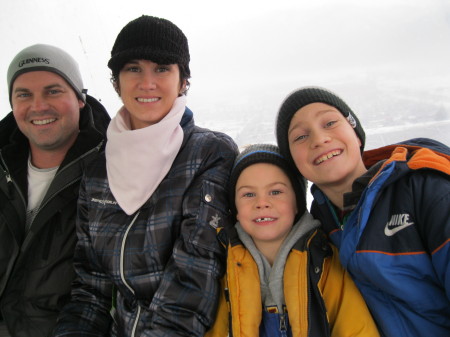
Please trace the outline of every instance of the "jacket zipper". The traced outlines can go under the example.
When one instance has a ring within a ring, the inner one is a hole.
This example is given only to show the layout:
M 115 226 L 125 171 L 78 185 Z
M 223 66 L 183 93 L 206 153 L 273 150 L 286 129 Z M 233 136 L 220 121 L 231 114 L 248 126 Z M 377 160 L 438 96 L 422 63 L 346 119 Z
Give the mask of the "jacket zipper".
M 24 206 L 26 207 L 27 203 L 19 187 L 15 181 L 12 178 L 9 172 L 9 170 L 5 162 L 3 157 L 0 152 L 0 155 L 1 159 L 4 169 L 4 171 L 6 179 L 8 192 L 9 193 L 11 192 L 9 186 L 13 185 L 18 192 L 19 195 L 21 200 L 22 200 Z
M 227 303 L 228 309 L 228 323 L 229 337 L 233 337 L 232 322 L 231 304 L 230 299 L 229 289 L 227 283 L 228 283 L 226 279 L 225 281 L 226 283 L 224 287 L 224 293 L 225 299 Z
M 124 252 L 126 240 L 129 232 L 131 228 L 135 222 L 137 218 L 140 213 L 140 211 L 138 211 L 132 220 L 127 229 L 123 237 L 121 246 L 120 257 L 120 275 L 121 279 L 124 284 L 130 291 L 134 296 L 135 292 L 125 279 L 124 272 Z M 141 310 L 139 303 L 136 300 L 138 308 L 138 309 L 135 321 L 133 325 L 131 336 L 132 337 L 134 337 L 139 319 Z
M 287 337 L 287 330 L 286 315 L 285 313 L 281 313 L 279 317 L 280 317 L 280 332 L 282 337 Z
M 54 177 L 59 176 L 70 167 L 81 160 L 89 155 L 93 152 L 96 151 L 98 152 L 101 147 L 103 143 L 103 141 L 102 141 L 94 148 L 93 148 L 81 156 L 77 158 L 61 169 Z M 41 203 L 35 213 L 38 215 L 42 208 L 44 208 L 53 198 L 53 197 L 57 195 L 62 191 L 76 182 L 82 178 L 80 177 L 75 179 L 64 185 L 56 191 L 52 195 L 45 199 L 45 202 Z M 26 234 L 29 230 L 31 228 L 34 221 L 33 219 L 33 221 L 26 230 Z M 24 204 L 27 205 L 27 203 Z

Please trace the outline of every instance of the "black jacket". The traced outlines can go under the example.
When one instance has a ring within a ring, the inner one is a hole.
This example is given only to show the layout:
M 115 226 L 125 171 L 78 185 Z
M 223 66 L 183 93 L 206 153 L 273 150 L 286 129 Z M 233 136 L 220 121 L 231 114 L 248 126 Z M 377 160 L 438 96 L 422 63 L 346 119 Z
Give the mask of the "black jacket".
M 95 159 L 104 146 L 106 131 L 110 118 L 103 106 L 91 96 L 87 96 L 87 103 L 80 113 L 80 132 L 74 144 L 67 153 L 54 178 L 31 225 L 30 229 L 26 234 L 25 229 L 27 202 L 27 164 L 29 153 L 29 144 L 27 139 L 19 130 L 11 111 L 0 123 L 0 306 L 1 318 L 6 324 L 11 335 L 15 337 L 28 336 L 38 337 L 51 335 L 59 312 L 65 303 L 69 300 L 71 284 L 74 277 L 72 259 L 76 241 L 75 224 L 78 193 L 80 180 L 86 166 Z
M 58 320 L 55 336 L 191 336 L 204 336 L 205 330 L 213 324 L 219 293 L 219 281 L 225 270 L 224 258 L 226 253 L 217 240 L 217 228 L 232 226 L 229 212 L 227 184 L 230 171 L 238 150 L 236 145 L 228 135 L 195 126 L 192 112 L 187 107 L 180 123 L 184 136 L 182 145 L 167 174 L 150 197 L 134 215 L 127 215 L 118 204 L 111 191 L 108 181 L 105 156 L 101 155 L 88 169 L 81 183 L 78 207 L 77 233 L 79 238 L 73 264 L 78 275 L 72 289 L 72 300 L 63 310 Z

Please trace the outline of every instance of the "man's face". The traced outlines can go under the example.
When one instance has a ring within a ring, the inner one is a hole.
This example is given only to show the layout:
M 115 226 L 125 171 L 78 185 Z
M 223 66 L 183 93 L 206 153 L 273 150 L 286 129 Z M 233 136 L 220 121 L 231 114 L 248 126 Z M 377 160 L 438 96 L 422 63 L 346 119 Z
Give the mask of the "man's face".
M 53 72 L 43 71 L 33 71 L 19 75 L 13 84 L 11 101 L 13 109 L 13 113 L 20 130 L 29 140 L 32 155 L 37 155 L 43 152 L 49 152 L 66 153 L 73 144 L 79 132 L 79 121 L 80 109 L 84 107 L 84 103 L 78 99 L 72 87 L 61 77 Z

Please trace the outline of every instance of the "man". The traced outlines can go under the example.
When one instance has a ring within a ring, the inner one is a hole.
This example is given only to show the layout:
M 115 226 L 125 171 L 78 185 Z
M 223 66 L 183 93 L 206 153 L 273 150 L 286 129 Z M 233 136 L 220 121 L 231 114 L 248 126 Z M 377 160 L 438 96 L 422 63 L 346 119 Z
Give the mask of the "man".
M 92 97 L 86 94 L 78 66 L 74 59 L 64 51 L 54 46 L 38 44 L 26 48 L 17 54 L 9 66 L 7 77 L 10 103 L 13 111 L 0 121 L 0 336 L 8 336 L 7 331 L 13 337 L 28 336 L 38 337 L 51 335 L 59 311 L 69 299 L 71 283 L 74 277 L 72 258 L 76 241 L 75 222 L 79 184 L 84 169 L 104 147 L 106 130 L 110 117 L 102 105 Z

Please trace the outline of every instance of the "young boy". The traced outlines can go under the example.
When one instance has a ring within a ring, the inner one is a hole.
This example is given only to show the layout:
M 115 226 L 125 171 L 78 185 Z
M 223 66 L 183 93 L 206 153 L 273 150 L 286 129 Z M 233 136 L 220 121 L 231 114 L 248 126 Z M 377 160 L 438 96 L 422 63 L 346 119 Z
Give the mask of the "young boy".
M 321 224 L 306 211 L 305 192 L 305 180 L 291 168 L 274 145 L 261 144 L 249 146 L 237 157 L 230 178 L 230 191 L 232 214 L 239 220 L 234 227 L 220 232 L 219 237 L 228 248 L 227 263 L 227 273 L 224 287 L 230 313 L 220 310 L 216 324 L 231 327 L 230 336 L 295 336 L 379 336 L 377 329 L 363 299 L 350 277 L 341 267 L 336 249 L 331 246 L 322 232 L 317 229 Z M 213 331 L 210 336 L 226 336 L 228 332 Z M 226 325 L 227 316 L 232 321 Z
M 306 87 L 298 90 L 289 95 L 281 105 L 277 119 L 277 139 L 280 151 L 289 161 L 294 163 L 303 176 L 314 183 L 311 189 L 314 199 L 311 210 L 314 217 L 320 220 L 325 231 L 338 248 L 342 264 L 349 271 L 367 303 L 383 335 L 388 336 L 450 336 L 450 155 L 449 147 L 430 139 L 416 139 L 401 144 L 388 146 L 363 153 L 365 134 L 357 117 L 344 101 L 332 92 L 322 88 Z

